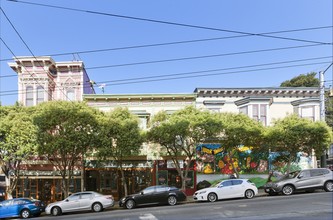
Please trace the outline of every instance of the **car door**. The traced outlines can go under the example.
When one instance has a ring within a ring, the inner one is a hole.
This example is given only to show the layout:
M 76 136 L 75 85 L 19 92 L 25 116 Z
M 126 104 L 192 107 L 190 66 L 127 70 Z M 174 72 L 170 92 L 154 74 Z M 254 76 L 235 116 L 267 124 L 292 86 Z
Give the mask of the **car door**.
M 63 212 L 69 212 L 76 211 L 80 209 L 80 194 L 78 193 L 79 194 L 74 194 L 70 196 L 62 202 L 61 209 L 62 207 Z
M 154 199 L 154 191 L 156 190 L 155 187 L 148 187 L 140 192 L 139 195 L 135 196 L 135 201 L 137 205 L 150 204 L 156 203 Z
M 13 212 L 14 210 L 15 209 L 11 208 L 12 201 L 14 200 L 6 200 L 8 201 L 3 201 L 0 207 L 0 209 L 1 213 L 0 211 L 2 217 L 8 217 L 13 216 Z
M 218 196 L 218 199 L 224 199 L 231 198 L 231 197 L 233 193 L 233 187 L 232 182 L 231 180 L 227 180 L 225 181 L 224 181 L 217 187 L 216 192 Z
M 244 191 L 245 193 L 246 189 L 243 183 L 243 180 L 231 180 L 233 185 L 231 194 L 230 196 L 234 198 L 243 197 L 244 195 Z
M 81 193 L 81 196 L 79 201 L 80 203 L 80 209 L 83 210 L 89 210 L 91 209 L 91 205 L 93 198 L 93 193 Z
M 169 195 L 169 187 L 157 187 L 155 191 L 152 196 L 152 201 L 155 203 L 166 203 Z
M 313 177 L 311 177 L 310 170 L 304 170 L 299 173 L 299 174 L 296 178 L 295 183 L 296 189 L 300 189 L 313 187 L 315 182 L 315 178 Z

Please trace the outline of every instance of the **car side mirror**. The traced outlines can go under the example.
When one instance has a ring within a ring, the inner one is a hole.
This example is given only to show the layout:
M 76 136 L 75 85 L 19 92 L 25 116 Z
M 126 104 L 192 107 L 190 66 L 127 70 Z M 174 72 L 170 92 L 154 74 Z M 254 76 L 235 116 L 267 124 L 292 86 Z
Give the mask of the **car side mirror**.
M 303 178 L 303 175 L 302 174 L 297 177 L 299 179 Z
M 145 194 L 143 193 L 145 192 L 140 192 L 141 195 Z
M 65 202 L 69 202 L 68 198 L 67 200 L 66 198 Z

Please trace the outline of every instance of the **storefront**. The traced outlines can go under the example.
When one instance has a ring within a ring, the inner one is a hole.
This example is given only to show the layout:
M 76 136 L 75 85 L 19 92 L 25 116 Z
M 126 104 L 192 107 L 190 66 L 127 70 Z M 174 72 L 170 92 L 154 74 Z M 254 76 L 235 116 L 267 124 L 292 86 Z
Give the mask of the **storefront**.
M 63 194 L 61 188 L 62 179 L 60 175 L 59 171 L 23 171 L 22 175 L 18 181 L 16 189 L 13 193 L 13 197 L 16 198 L 22 197 L 35 198 L 43 201 L 47 203 L 47 204 L 51 202 L 58 201 L 63 199 Z M 69 194 L 81 191 L 81 171 L 75 171 L 73 177 L 70 181 L 69 188 Z
M 108 160 L 110 161 L 86 160 L 85 169 L 85 190 L 90 191 L 95 191 L 99 192 L 103 194 L 112 194 L 116 201 L 125 195 L 124 189 L 122 185 L 121 177 L 122 177 L 120 168 L 117 165 L 116 161 Z M 127 193 L 130 194 L 136 193 L 152 184 L 152 168 L 153 162 L 146 159 L 146 156 L 135 156 L 137 157 L 126 158 L 122 163 L 122 167 L 124 174 L 127 187 Z
M 153 185 L 165 185 L 174 186 L 178 188 L 182 188 L 182 182 L 175 165 L 173 161 L 170 157 L 165 157 L 164 160 L 158 160 L 154 162 L 153 177 Z M 185 189 L 185 193 L 188 195 L 193 195 L 196 190 L 196 171 L 195 169 L 196 165 L 196 161 L 192 161 L 190 165 L 190 167 L 185 183 L 186 184 Z M 179 160 L 179 163 L 182 170 L 184 173 L 185 169 L 184 164 L 186 162 L 183 160 Z

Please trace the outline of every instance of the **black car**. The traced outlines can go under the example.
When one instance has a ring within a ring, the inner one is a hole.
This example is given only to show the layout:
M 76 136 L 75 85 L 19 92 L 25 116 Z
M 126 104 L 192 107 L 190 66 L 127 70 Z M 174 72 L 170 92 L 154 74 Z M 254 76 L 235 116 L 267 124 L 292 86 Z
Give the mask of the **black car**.
M 159 185 L 160 186 L 151 186 L 144 189 L 138 193 L 136 194 L 129 195 L 125 197 L 124 197 L 119 201 L 119 205 L 120 207 L 124 207 L 128 209 L 131 209 L 137 206 L 151 205 L 156 204 L 164 204 L 175 205 L 180 201 L 184 201 L 186 200 L 186 196 L 184 192 L 182 192 L 179 188 L 167 186 L 163 186 Z

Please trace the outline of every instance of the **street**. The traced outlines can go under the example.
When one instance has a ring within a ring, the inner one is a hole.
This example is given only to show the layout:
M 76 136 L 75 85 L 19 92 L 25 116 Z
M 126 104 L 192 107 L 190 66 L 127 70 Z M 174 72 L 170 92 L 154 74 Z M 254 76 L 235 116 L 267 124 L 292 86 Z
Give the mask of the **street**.
M 107 219 L 138 220 L 159 220 L 180 219 L 189 220 L 204 219 L 208 220 L 212 219 L 234 219 L 251 220 L 272 219 L 277 220 L 288 219 L 296 220 L 300 219 L 305 220 L 311 220 L 316 219 L 325 220 L 329 220 L 333 219 L 332 205 L 333 201 L 333 194 L 320 191 L 313 193 L 301 193 L 290 196 L 268 196 L 256 197 L 253 199 L 238 199 L 218 201 L 214 203 L 204 202 L 186 203 L 173 206 L 158 206 L 139 208 L 128 210 L 116 207 L 112 208 L 100 213 L 94 213 L 90 212 L 77 214 L 65 214 L 57 217 L 49 216 L 42 216 L 35 219 L 57 219 L 55 220 L 70 219 L 72 220 L 77 219 L 83 220 L 94 219 Z

